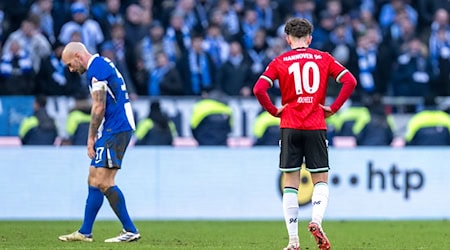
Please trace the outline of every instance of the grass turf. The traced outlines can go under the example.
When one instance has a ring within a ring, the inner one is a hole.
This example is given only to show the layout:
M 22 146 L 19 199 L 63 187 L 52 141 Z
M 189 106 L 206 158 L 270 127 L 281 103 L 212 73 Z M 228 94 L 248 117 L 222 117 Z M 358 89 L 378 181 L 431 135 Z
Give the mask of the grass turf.
M 139 229 L 142 236 L 141 241 L 129 243 L 104 243 L 103 240 L 114 236 L 119 232 L 121 227 L 119 222 L 111 221 L 97 221 L 94 226 L 94 242 L 90 243 L 80 242 L 61 242 L 57 239 L 57 235 L 70 233 L 77 229 L 81 222 L 77 221 L 0 221 L 0 249 L 122 249 L 246 249 L 281 249 L 287 245 L 287 234 L 283 221 L 135 221 L 136 225 Z M 325 221 L 323 226 L 332 244 L 332 249 L 389 249 L 408 249 L 450 249 L 450 222 L 445 221 Z M 307 230 L 307 221 L 300 221 L 299 230 L 302 249 L 317 249 L 314 241 Z

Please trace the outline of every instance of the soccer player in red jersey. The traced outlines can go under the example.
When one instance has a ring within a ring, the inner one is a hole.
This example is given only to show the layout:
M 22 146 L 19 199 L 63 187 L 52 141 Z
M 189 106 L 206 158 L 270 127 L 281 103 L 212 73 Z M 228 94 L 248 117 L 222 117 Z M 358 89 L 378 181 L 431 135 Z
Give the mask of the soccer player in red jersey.
M 349 71 L 332 57 L 329 53 L 309 48 L 313 26 L 310 22 L 302 18 L 293 18 L 288 20 L 285 26 L 286 39 L 292 50 L 284 53 L 275 58 L 268 66 L 256 83 L 253 90 L 256 97 L 264 109 L 274 116 L 280 117 L 281 138 L 280 145 L 280 169 L 284 174 L 283 201 L 283 209 L 286 226 L 289 236 L 289 243 L 285 250 L 293 250 L 301 248 L 298 233 L 298 189 L 300 181 L 300 169 L 304 159 L 307 170 L 311 173 L 314 186 L 312 198 L 312 219 L 307 228 L 315 239 L 319 249 L 330 249 L 330 243 L 322 229 L 322 220 L 327 206 L 329 193 L 328 182 L 329 165 L 325 118 L 335 114 L 351 95 L 356 85 L 356 79 Z M 330 76 L 343 85 L 337 97 L 330 106 L 325 106 L 327 83 Z M 272 103 L 268 95 L 267 90 L 272 87 L 275 80 L 278 80 L 281 92 L 282 105 L 279 109 Z

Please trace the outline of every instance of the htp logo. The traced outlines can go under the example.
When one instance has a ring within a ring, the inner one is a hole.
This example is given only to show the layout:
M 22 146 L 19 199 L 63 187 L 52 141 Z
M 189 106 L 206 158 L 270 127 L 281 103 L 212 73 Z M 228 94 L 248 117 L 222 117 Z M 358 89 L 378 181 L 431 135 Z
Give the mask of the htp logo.
M 392 191 L 400 194 L 403 199 L 408 200 L 412 198 L 413 192 L 417 192 L 425 187 L 426 180 L 425 173 L 419 169 L 401 168 L 395 164 L 390 165 L 388 169 L 377 168 L 373 161 L 368 161 L 363 175 L 359 174 L 351 174 L 347 176 L 343 176 L 337 171 L 334 173 L 330 173 L 329 180 L 330 187 L 338 188 L 342 185 L 344 185 L 345 180 L 348 180 L 348 185 L 353 188 L 360 188 L 362 187 L 371 192 L 382 191 Z M 306 171 L 303 164 L 300 174 L 300 180 L 298 200 L 300 206 L 310 204 L 313 190 L 313 186 L 310 173 Z M 282 172 L 279 177 L 279 182 L 280 194 L 282 194 L 284 184 Z

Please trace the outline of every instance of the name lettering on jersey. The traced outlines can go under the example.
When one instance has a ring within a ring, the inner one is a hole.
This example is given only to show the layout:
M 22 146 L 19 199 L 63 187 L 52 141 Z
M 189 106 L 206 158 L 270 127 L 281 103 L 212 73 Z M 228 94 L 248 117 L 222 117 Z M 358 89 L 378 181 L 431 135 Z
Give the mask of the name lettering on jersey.
M 297 102 L 300 103 L 313 103 L 313 97 L 298 97 Z
M 283 61 L 293 61 L 301 59 L 314 59 L 313 55 L 309 53 L 301 53 L 297 54 L 289 56 L 283 57 Z
M 313 59 L 318 60 L 322 59 L 322 55 L 315 55 L 308 53 L 299 53 L 294 55 L 283 57 L 283 61 L 293 61 L 301 59 Z

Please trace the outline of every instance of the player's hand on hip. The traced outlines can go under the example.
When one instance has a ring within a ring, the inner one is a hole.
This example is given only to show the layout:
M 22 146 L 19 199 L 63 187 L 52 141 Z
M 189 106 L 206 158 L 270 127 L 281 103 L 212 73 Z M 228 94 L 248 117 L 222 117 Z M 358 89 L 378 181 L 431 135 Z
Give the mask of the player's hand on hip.
M 324 111 L 325 117 L 327 118 L 333 115 L 334 113 L 329 106 L 325 106 L 320 104 L 319 105 Z
M 280 117 L 280 116 L 282 112 L 285 108 L 285 106 L 286 108 L 288 104 L 283 105 L 282 107 L 278 108 L 276 114 L 275 115 L 276 117 Z

